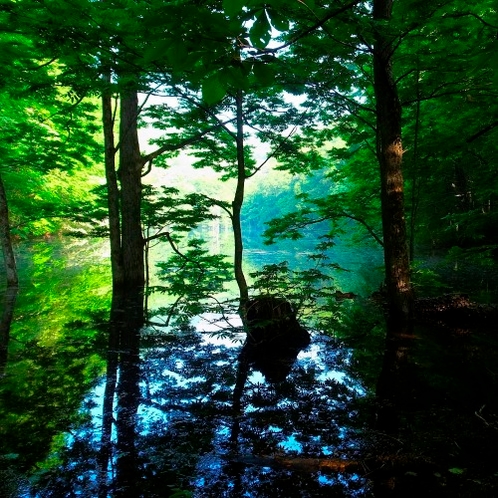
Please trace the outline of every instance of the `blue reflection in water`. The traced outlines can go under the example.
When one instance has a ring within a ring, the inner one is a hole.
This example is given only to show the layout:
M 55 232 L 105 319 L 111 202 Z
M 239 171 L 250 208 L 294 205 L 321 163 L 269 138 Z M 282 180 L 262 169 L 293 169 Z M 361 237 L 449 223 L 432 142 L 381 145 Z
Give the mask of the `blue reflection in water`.
M 340 366 L 348 363 L 349 352 L 343 349 L 331 338 L 315 335 L 310 346 L 298 354 L 287 378 L 281 382 L 270 384 L 261 372 L 250 369 L 242 379 L 238 355 L 241 349 L 240 336 L 236 334 L 231 338 L 222 338 L 203 333 L 195 333 L 176 339 L 169 339 L 159 346 L 143 349 L 141 355 L 140 400 L 134 420 L 135 446 L 137 450 L 137 468 L 144 473 L 144 486 L 153 488 L 163 475 L 180 476 L 180 487 L 194 489 L 194 496 L 204 497 L 273 496 L 305 496 L 310 488 L 316 494 L 325 493 L 327 488 L 341 486 L 347 493 L 351 483 L 346 476 L 344 482 L 335 477 L 325 476 L 317 470 L 305 473 L 292 467 L 292 457 L 312 460 L 341 454 L 360 445 L 360 437 L 351 420 L 349 403 L 365 394 L 365 389 Z M 92 444 L 98 450 L 102 420 L 105 380 L 94 388 L 91 398 Z M 115 476 L 112 470 L 120 456 L 114 448 L 106 477 L 113 487 Z M 236 385 L 244 385 L 239 395 L 240 410 L 234 410 Z M 114 424 L 111 435 L 112 445 L 116 444 L 118 436 Z M 291 459 L 289 464 L 280 464 L 282 458 Z M 95 486 L 96 471 L 90 473 Z M 114 420 L 120 415 L 115 411 Z

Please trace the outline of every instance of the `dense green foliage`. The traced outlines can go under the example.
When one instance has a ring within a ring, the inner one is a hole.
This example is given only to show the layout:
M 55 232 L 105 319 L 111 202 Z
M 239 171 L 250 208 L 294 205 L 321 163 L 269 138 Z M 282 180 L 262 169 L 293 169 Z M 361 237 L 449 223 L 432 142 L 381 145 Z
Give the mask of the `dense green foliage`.
M 2 110 L 0 125 L 2 136 L 0 151 L 2 158 L 1 174 L 8 193 L 13 234 L 21 237 L 54 233 L 62 225 L 54 221 L 71 213 L 79 199 L 90 200 L 87 194 L 89 183 L 96 183 L 99 170 L 97 166 L 101 156 L 96 138 L 100 127 L 95 123 L 98 110 L 94 101 L 79 99 L 72 87 L 61 79 L 63 67 L 57 60 L 47 60 L 44 52 L 37 47 L 37 40 L 19 33 L 12 25 L 12 31 L 0 32 L 0 44 L 2 55 L 6 58 L 0 82 L 0 102 Z M 9 24 L 4 12 L 2 25 Z
M 376 115 L 372 59 L 378 27 L 372 18 L 371 3 L 309 2 L 202 2 L 194 7 L 187 2 L 79 2 L 77 7 L 69 2 L 34 3 L 25 0 L 2 4 L 3 29 L 0 39 L 3 59 L 0 88 L 2 143 L 2 174 L 10 203 L 12 234 L 21 236 L 49 234 L 61 228 L 60 221 L 93 219 L 103 234 L 107 208 L 100 200 L 94 209 L 91 187 L 104 182 L 98 165 L 103 161 L 97 97 L 107 93 L 117 100 L 132 87 L 141 95 L 139 125 L 154 137 L 142 152 L 144 175 L 149 173 L 153 183 L 166 189 L 160 196 L 143 189 L 143 238 L 148 240 L 151 228 L 176 227 L 172 211 L 154 212 L 169 199 L 172 187 L 210 203 L 217 215 L 229 217 L 237 172 L 236 93 L 243 92 L 244 158 L 247 183 L 242 216 L 244 230 L 262 232 L 268 222 L 267 239 L 297 238 L 306 226 L 318 227 L 331 240 L 343 234 L 370 237 L 382 244 L 380 189 L 376 159 Z M 496 247 L 497 197 L 497 13 L 492 1 L 484 0 L 470 5 L 459 0 L 432 4 L 416 0 L 395 3 L 384 34 L 392 43 L 392 69 L 402 108 L 403 160 L 406 211 L 412 259 L 419 248 Z M 180 159 L 194 165 L 187 175 L 168 173 L 168 168 Z M 207 218 L 194 210 L 189 227 Z M 206 167 L 217 173 L 211 182 L 204 182 Z M 118 141 L 114 153 L 124 145 Z

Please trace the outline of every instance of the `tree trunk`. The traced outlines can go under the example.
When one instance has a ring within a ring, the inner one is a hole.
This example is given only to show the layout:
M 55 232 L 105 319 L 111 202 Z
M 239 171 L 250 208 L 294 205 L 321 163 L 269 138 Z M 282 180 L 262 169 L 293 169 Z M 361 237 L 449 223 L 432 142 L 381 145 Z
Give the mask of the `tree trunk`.
M 386 280 L 391 317 L 395 320 L 406 321 L 412 318 L 413 294 L 410 279 L 410 270 L 405 217 L 402 168 L 401 107 L 392 71 L 393 43 L 386 31 L 384 22 L 391 18 L 393 0 L 374 0 L 374 19 L 377 23 L 376 38 L 374 48 L 374 88 L 376 100 L 377 135 L 377 154 L 380 167 L 381 185 L 381 200 Z
M 415 116 L 415 125 L 413 147 L 413 160 L 411 166 L 412 191 L 411 200 L 410 225 L 409 246 L 409 252 L 410 262 L 413 264 L 415 252 L 415 240 L 416 220 L 418 208 L 420 187 L 419 155 L 418 151 L 420 126 L 420 114 L 421 100 L 419 80 L 420 78 L 420 72 L 417 68 L 416 77 L 416 86 L 417 98 Z
M 18 286 L 10 286 L 5 289 L 3 297 L 2 314 L 0 318 L 0 379 L 2 378 L 7 364 L 8 354 L 8 348 L 10 337 L 10 330 L 14 312 L 18 291 Z
M 241 310 L 244 310 L 246 302 L 248 301 L 248 287 L 243 270 L 243 243 L 241 223 L 241 212 L 244 199 L 244 192 L 246 176 L 244 152 L 243 119 L 243 108 L 242 110 L 243 96 L 242 91 L 238 90 L 236 97 L 236 110 L 237 138 L 236 142 L 237 148 L 237 184 L 232 206 L 232 225 L 234 236 L 234 271 L 239 290 Z
M 14 251 L 10 234 L 10 228 L 8 207 L 8 203 L 2 178 L 0 177 L 0 241 L 2 248 L 7 284 L 8 287 L 18 287 L 18 277 Z
M 114 141 L 114 115 L 112 107 L 112 97 L 109 92 L 104 91 L 102 98 L 104 144 L 105 148 L 105 170 L 107 185 L 107 195 L 109 219 L 110 246 L 113 287 L 117 289 L 123 286 L 124 282 L 123 266 L 121 246 L 121 234 L 120 213 L 119 190 L 116 172 L 116 149 Z M 110 75 L 107 80 L 110 82 Z
M 121 96 L 120 133 L 120 143 L 119 147 L 120 155 L 119 176 L 121 187 L 121 220 L 122 224 L 121 241 L 123 268 L 124 284 L 127 289 L 143 289 L 145 281 L 144 256 L 144 243 L 141 222 L 141 198 L 142 194 L 141 175 L 143 162 L 141 157 L 138 138 L 137 122 L 138 112 L 138 98 L 136 89 L 123 89 Z

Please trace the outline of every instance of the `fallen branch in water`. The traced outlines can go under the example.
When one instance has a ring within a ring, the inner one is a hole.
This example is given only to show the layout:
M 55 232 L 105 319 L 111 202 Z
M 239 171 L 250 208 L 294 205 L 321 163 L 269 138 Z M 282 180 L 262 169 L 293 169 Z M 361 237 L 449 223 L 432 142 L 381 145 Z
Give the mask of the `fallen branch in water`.
M 410 472 L 414 473 L 425 472 L 433 473 L 437 470 L 434 463 L 426 457 L 408 454 L 372 455 L 363 460 L 351 460 L 335 457 L 316 458 L 273 455 L 269 456 L 243 455 L 234 455 L 225 457 L 231 462 L 256 466 L 278 468 L 285 468 L 297 471 L 308 472 L 355 473 L 359 473 L 364 475 L 371 474 L 380 470 L 392 473 L 401 473 Z

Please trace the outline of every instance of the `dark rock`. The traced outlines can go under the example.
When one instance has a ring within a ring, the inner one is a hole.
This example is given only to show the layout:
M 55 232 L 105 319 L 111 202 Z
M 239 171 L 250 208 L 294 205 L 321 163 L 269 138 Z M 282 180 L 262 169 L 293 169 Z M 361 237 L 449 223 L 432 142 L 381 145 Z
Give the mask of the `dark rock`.
M 253 345 L 257 345 L 261 343 L 266 343 L 268 347 L 279 347 L 279 342 L 284 341 L 286 346 L 301 348 L 307 346 L 310 341 L 310 334 L 302 327 L 297 319 L 296 313 L 291 304 L 285 299 L 269 295 L 254 297 L 247 302 L 246 309 L 246 313 L 248 330 L 247 335 L 247 342 Z M 270 346 L 270 342 L 275 343 Z

